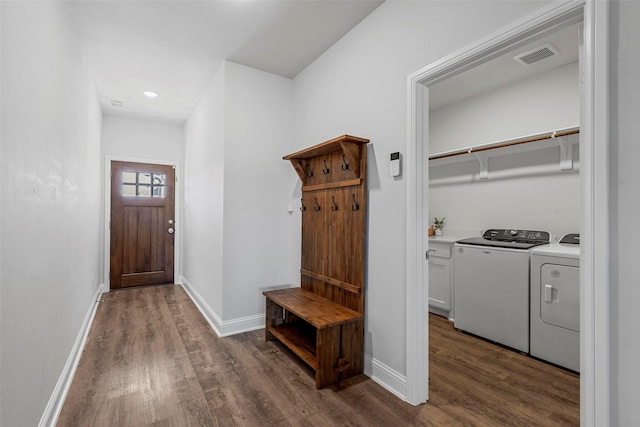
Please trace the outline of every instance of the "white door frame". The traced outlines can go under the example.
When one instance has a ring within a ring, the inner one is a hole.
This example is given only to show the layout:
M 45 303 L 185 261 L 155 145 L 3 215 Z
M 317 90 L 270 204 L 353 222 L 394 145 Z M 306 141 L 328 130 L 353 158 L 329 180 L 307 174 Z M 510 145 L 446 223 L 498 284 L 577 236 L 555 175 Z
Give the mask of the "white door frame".
M 406 292 L 407 316 L 406 320 L 407 340 L 407 402 L 419 404 L 428 400 L 428 266 L 424 259 L 427 248 L 423 238 L 426 232 L 424 218 L 428 208 L 428 197 L 424 179 L 428 171 L 428 87 L 451 76 L 478 65 L 528 41 L 533 37 L 552 32 L 565 25 L 582 21 L 584 26 L 584 48 L 581 102 L 580 144 L 581 170 L 581 356 L 580 402 L 582 426 L 609 426 L 609 354 L 608 179 L 608 2 L 604 0 L 577 0 L 554 3 L 515 23 L 408 76 L 408 130 L 406 171 L 407 181 L 407 275 Z
M 172 161 L 154 160 L 131 157 L 107 155 L 105 156 L 104 173 L 104 230 L 103 279 L 104 281 L 103 292 L 110 292 L 110 226 L 111 204 L 111 162 L 116 161 L 140 163 L 173 166 L 175 169 L 176 182 L 175 183 L 175 212 L 174 216 L 175 220 L 174 247 L 174 283 L 178 284 L 181 276 L 180 248 L 181 228 L 180 214 L 181 210 L 180 163 Z

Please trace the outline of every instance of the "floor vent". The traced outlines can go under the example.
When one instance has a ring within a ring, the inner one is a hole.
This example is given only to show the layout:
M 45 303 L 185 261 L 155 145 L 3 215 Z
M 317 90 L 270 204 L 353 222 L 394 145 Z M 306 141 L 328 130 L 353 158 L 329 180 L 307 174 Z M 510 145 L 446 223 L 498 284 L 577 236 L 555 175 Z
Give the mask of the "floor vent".
M 513 58 L 522 64 L 527 66 L 547 59 L 555 56 L 560 53 L 556 47 L 551 44 L 544 45 L 523 53 Z

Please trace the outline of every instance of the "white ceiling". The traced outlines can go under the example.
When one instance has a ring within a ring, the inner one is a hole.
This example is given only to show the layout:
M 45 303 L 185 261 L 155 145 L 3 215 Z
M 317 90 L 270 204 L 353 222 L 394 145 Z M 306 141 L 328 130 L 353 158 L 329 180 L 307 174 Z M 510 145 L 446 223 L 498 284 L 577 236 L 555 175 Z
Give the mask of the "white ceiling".
M 550 35 L 545 36 L 483 64 L 429 87 L 429 107 L 431 111 L 470 97 L 476 96 L 517 81 L 526 79 L 538 74 L 578 61 L 579 57 L 579 25 L 577 24 L 558 31 Z M 542 46 L 550 42 L 559 50 L 559 54 L 548 59 L 526 66 L 516 61 L 513 57 Z
M 295 76 L 381 4 L 385 0 L 264 0 L 138 1 L 128 0 L 94 1 L 82 0 L 74 2 L 79 39 L 85 44 L 88 64 L 96 82 L 100 104 L 105 114 L 184 123 L 224 59 L 290 78 Z M 142 94 L 142 90 L 154 90 L 160 95 L 152 100 Z M 110 100 L 123 101 L 125 106 L 121 108 L 111 106 Z

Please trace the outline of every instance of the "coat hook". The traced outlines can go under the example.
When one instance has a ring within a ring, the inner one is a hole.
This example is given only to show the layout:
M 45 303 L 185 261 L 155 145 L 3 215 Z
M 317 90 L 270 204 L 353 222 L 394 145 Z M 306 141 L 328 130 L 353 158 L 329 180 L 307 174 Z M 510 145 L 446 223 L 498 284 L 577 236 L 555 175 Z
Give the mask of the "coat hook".
M 316 196 L 315 201 L 314 211 L 316 211 L 316 212 L 321 210 L 321 208 L 319 204 L 318 203 L 317 197 Z
M 331 209 L 332 211 L 336 211 L 338 210 L 338 206 L 336 202 L 335 203 L 335 198 L 336 197 L 332 196 L 332 204 Z
M 306 205 L 305 207 L 302 197 L 301 199 L 301 205 L 300 210 L 301 212 L 306 211 Z
M 343 161 L 342 170 L 345 171 L 349 169 L 349 165 L 344 154 L 343 155 Z
M 313 177 L 314 175 L 312 168 L 309 166 L 307 173 L 308 177 Z
M 324 164 L 323 173 L 326 174 L 324 175 L 329 174 L 330 170 L 327 165 L 326 160 L 323 160 Z
M 353 201 L 352 208 L 353 211 L 358 211 L 359 209 L 359 205 L 357 201 L 356 202 L 355 194 L 353 194 L 352 197 Z

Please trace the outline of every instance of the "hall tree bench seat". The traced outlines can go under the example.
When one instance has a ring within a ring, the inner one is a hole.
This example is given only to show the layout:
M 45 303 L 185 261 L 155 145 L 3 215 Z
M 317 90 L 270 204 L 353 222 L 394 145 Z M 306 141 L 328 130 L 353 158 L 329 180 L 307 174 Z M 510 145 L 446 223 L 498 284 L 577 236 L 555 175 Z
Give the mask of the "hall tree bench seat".
M 302 288 L 292 288 L 280 290 L 263 292 L 266 298 L 266 315 L 265 340 L 277 339 L 291 350 L 314 370 L 316 375 L 316 387 L 320 388 L 361 373 L 363 368 L 362 345 L 364 316 L 359 313 Z

